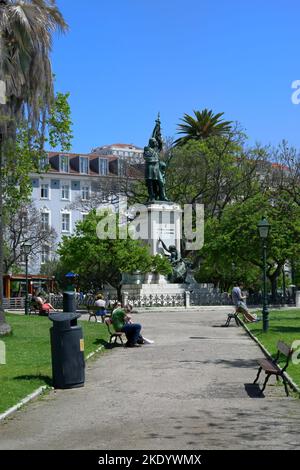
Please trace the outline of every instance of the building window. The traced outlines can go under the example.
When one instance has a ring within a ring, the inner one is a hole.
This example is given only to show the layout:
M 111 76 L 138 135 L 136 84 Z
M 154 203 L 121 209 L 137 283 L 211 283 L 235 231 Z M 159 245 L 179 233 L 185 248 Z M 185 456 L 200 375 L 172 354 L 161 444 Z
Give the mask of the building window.
M 107 175 L 108 173 L 108 160 L 106 159 L 99 159 L 99 174 L 102 175 Z
M 121 160 L 119 160 L 118 163 L 118 176 L 120 176 L 125 177 L 126 175 L 126 162 Z
M 61 154 L 60 159 L 60 172 L 68 173 L 69 171 L 69 158 L 66 156 L 62 156 Z
M 70 189 L 69 185 L 63 184 L 61 190 L 61 198 L 64 200 L 69 200 L 70 198 Z
M 41 215 L 41 219 L 42 229 L 44 230 L 48 230 L 50 226 L 50 216 L 49 212 L 42 212 Z
M 41 264 L 44 264 L 50 260 L 50 247 L 45 245 L 42 247 L 41 256 Z
M 88 162 L 88 158 L 84 157 L 80 157 L 80 173 L 87 174 L 88 174 L 89 167 Z
M 90 190 L 89 186 L 82 186 L 81 190 L 82 200 L 88 200 L 90 196 Z
M 62 216 L 62 232 L 70 232 L 70 214 L 68 213 L 63 213 Z
M 49 199 L 49 184 L 41 184 L 41 198 L 44 199 Z

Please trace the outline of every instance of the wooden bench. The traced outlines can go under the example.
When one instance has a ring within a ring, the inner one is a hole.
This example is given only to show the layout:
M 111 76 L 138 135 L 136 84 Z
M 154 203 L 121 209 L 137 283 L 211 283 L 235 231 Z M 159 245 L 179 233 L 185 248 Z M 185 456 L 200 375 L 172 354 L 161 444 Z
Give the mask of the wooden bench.
M 88 315 L 89 313 L 89 317 L 88 321 L 90 321 L 93 316 L 95 318 L 95 322 L 97 322 L 98 318 L 101 318 L 103 324 L 105 319 L 106 318 L 110 316 L 110 314 L 101 315 L 97 316 L 96 313 L 99 309 L 100 311 L 100 307 L 93 305 L 84 305 L 86 306 L 82 306 L 87 310 Z
M 259 367 L 256 379 L 255 378 L 254 385 L 258 381 L 260 374 L 262 370 L 265 372 L 266 376 L 261 393 L 264 391 L 268 381 L 271 375 L 275 375 L 278 382 L 280 376 L 282 379 L 284 384 L 286 395 L 289 396 L 288 386 L 287 388 L 288 383 L 286 378 L 284 374 L 289 364 L 293 351 L 290 347 L 283 342 L 278 340 L 277 347 L 277 353 L 275 358 L 271 360 L 266 358 L 260 359 L 258 361 Z M 279 358 L 281 354 L 285 356 L 286 360 L 282 369 L 278 364 Z
M 231 320 L 234 319 L 237 326 L 240 326 L 240 321 L 238 317 L 238 309 L 236 309 L 236 311 L 228 314 L 226 322 L 224 326 L 227 327 L 229 327 Z
M 50 312 L 50 310 L 48 309 L 43 309 L 42 306 L 34 303 L 30 303 L 29 312 L 30 316 L 31 315 L 48 316 Z
M 109 336 L 110 334 L 110 339 L 109 343 L 111 344 L 113 341 L 116 345 L 118 338 L 123 346 L 124 344 L 123 339 L 123 335 L 125 335 L 125 333 L 123 332 L 118 332 L 112 331 L 112 322 L 111 318 L 105 318 L 105 320 L 104 320 L 108 330 Z
M 38 315 L 40 314 L 40 306 L 39 306 L 35 303 L 34 302 L 30 302 L 29 307 L 29 314 Z

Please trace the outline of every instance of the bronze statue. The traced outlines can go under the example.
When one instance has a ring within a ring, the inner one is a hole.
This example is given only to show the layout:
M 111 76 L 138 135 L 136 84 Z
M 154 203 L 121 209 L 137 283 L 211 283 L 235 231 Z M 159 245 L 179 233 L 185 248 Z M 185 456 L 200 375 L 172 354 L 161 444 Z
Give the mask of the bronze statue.
M 185 283 L 188 272 L 189 262 L 181 257 L 175 245 L 170 245 L 168 248 L 165 243 L 159 238 L 159 241 L 162 245 L 165 251 L 169 253 L 169 255 L 166 255 L 172 265 L 173 270 L 171 274 L 169 275 L 168 280 L 172 283 Z
M 144 149 L 144 157 L 146 165 L 145 168 L 145 178 L 148 191 L 148 202 L 161 201 L 168 201 L 165 191 L 165 177 L 166 163 L 160 160 L 160 155 L 163 145 L 161 134 L 160 118 L 158 114 L 155 126 L 148 144 Z

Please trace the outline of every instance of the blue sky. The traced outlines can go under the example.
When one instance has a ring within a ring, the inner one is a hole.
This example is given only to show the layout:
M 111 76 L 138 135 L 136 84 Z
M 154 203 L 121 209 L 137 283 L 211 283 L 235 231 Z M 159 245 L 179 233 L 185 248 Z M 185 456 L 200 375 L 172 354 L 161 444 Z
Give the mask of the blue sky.
M 184 113 L 192 114 L 194 109 L 210 108 L 215 112 L 225 112 L 225 119 L 239 121 L 246 130 L 251 142 L 271 143 L 275 145 L 284 137 L 293 145 L 300 147 L 300 105 L 294 105 L 291 100 L 292 90 L 291 85 L 294 80 L 300 79 L 300 4 L 295 0 L 61 0 L 56 0 L 70 27 L 68 35 L 55 37 L 52 59 L 53 67 L 56 77 L 56 89 L 60 91 L 70 91 L 74 132 L 73 151 L 78 152 L 88 152 L 93 147 L 105 144 L 121 142 L 145 146 L 149 137 L 158 111 L 160 111 L 164 136 L 175 136 L 177 125 Z

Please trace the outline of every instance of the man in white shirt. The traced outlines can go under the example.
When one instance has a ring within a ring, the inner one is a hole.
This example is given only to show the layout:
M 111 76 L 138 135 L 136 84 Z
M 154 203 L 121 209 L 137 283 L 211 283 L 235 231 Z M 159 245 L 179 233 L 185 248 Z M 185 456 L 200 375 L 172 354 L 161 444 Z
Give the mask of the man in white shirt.
M 240 282 L 237 282 L 235 286 L 232 291 L 232 299 L 234 304 L 236 308 L 236 312 L 238 313 L 242 313 L 245 322 L 255 322 L 259 320 L 255 314 L 251 314 L 249 311 L 247 306 L 245 302 L 246 296 L 243 296 L 242 293 L 241 289 L 244 285 Z

